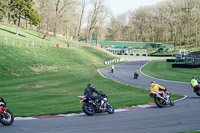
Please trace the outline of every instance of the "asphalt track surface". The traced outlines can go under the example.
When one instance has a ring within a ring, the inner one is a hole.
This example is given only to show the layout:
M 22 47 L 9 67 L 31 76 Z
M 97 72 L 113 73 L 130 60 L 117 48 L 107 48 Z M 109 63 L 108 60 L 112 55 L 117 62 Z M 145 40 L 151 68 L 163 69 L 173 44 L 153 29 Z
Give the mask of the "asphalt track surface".
M 120 64 L 115 66 L 115 73 L 110 73 L 110 68 L 104 68 L 99 70 L 101 74 L 105 77 L 116 81 L 122 83 L 141 88 L 148 89 L 152 80 L 166 87 L 169 91 L 173 93 L 186 95 L 188 96 L 186 99 L 176 102 L 174 107 L 168 106 L 163 108 L 153 107 L 146 108 L 144 109 L 132 110 L 124 112 L 117 112 L 112 115 L 106 113 L 96 114 L 91 117 L 85 115 L 70 117 L 55 118 L 43 119 L 27 120 L 15 121 L 12 126 L 6 126 L 0 125 L 0 132 L 3 133 L 162 133 L 173 133 L 177 132 L 186 131 L 200 130 L 200 97 L 196 96 L 193 92 L 191 87 L 189 83 L 184 83 L 164 81 L 146 76 L 140 73 L 139 78 L 136 80 L 133 79 L 133 73 L 142 66 L 148 62 L 146 61 L 133 61 Z

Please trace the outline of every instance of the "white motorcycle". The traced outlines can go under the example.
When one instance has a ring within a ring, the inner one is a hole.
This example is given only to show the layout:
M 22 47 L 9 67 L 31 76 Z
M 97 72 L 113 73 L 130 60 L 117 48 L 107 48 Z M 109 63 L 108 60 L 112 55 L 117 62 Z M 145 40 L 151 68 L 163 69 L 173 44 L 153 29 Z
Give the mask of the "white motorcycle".
M 159 108 L 161 108 L 165 106 L 165 105 L 169 105 L 174 106 L 174 100 L 173 102 L 170 98 L 170 94 L 167 90 L 166 92 L 162 91 L 158 90 L 160 91 L 152 92 L 149 93 L 150 97 L 151 97 L 155 100 L 154 101 Z

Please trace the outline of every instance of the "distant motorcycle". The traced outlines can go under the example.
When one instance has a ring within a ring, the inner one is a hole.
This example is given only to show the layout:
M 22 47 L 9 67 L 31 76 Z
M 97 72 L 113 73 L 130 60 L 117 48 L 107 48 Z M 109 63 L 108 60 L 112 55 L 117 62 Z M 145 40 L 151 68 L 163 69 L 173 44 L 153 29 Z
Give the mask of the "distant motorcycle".
M 113 64 L 111 67 L 111 73 L 114 73 L 115 69 Z
M 199 85 L 196 85 L 194 88 L 194 92 L 195 92 L 197 96 L 200 96 L 200 89 Z
M 8 126 L 12 125 L 14 121 L 14 117 L 11 111 L 7 108 L 4 107 L 6 107 L 6 103 L 4 99 L 2 98 L 0 98 L 0 121 L 3 125 Z
M 112 105 L 108 102 L 108 99 L 106 95 L 105 94 L 100 96 L 102 96 L 102 99 L 104 102 L 102 106 L 104 108 L 100 110 L 101 101 L 91 100 L 93 99 L 87 96 L 78 96 L 79 100 L 80 98 L 80 103 L 84 102 L 83 106 L 82 107 L 83 110 L 85 114 L 88 114 L 86 115 L 91 116 L 95 114 L 95 113 L 108 112 L 109 114 L 113 114 L 114 113 L 114 109 Z
M 137 79 L 139 75 L 139 74 L 134 73 L 134 79 Z
M 164 107 L 165 105 L 169 105 L 174 106 L 174 100 L 173 102 L 170 98 L 170 94 L 167 90 L 166 92 L 162 91 L 158 90 L 160 91 L 152 92 L 149 93 L 150 97 L 152 97 L 153 98 L 156 105 L 160 108 Z

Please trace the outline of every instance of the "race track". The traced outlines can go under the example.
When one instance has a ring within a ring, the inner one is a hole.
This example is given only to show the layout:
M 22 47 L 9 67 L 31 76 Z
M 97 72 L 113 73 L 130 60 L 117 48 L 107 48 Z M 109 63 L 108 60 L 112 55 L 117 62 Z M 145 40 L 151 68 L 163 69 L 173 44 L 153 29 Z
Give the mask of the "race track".
M 8 127 L 0 125 L 0 131 L 7 133 L 162 133 L 173 133 L 183 131 L 200 130 L 200 98 L 195 95 L 189 83 L 185 83 L 164 81 L 152 78 L 144 75 L 140 73 L 139 79 L 135 80 L 133 78 L 133 74 L 136 70 L 141 68 L 148 61 L 133 61 L 120 64 L 115 66 L 116 70 L 114 74 L 110 73 L 110 68 L 103 68 L 98 71 L 105 77 L 116 81 L 122 83 L 141 88 L 148 89 L 151 81 L 155 81 L 160 84 L 166 87 L 169 91 L 173 93 L 187 95 L 187 98 L 178 102 L 176 102 L 174 107 L 167 106 L 163 108 L 151 107 L 143 109 L 133 110 L 122 112 L 117 112 L 112 115 L 106 114 L 108 113 L 96 114 L 91 117 L 84 115 L 77 116 L 71 117 L 51 118 L 47 119 L 25 120 L 20 120 L 16 121 L 12 126 Z

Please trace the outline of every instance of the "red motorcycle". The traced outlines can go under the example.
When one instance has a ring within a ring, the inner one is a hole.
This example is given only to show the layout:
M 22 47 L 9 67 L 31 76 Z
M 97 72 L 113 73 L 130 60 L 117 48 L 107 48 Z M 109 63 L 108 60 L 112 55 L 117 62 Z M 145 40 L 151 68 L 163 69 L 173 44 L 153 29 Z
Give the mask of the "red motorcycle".
M 0 98 L 0 121 L 3 125 L 8 126 L 12 125 L 14 121 L 14 117 L 11 111 L 7 108 L 4 107 L 6 107 L 6 103 L 4 99 L 2 98 Z
M 200 96 L 200 89 L 199 85 L 196 85 L 194 88 L 194 93 L 195 91 L 196 95 Z

